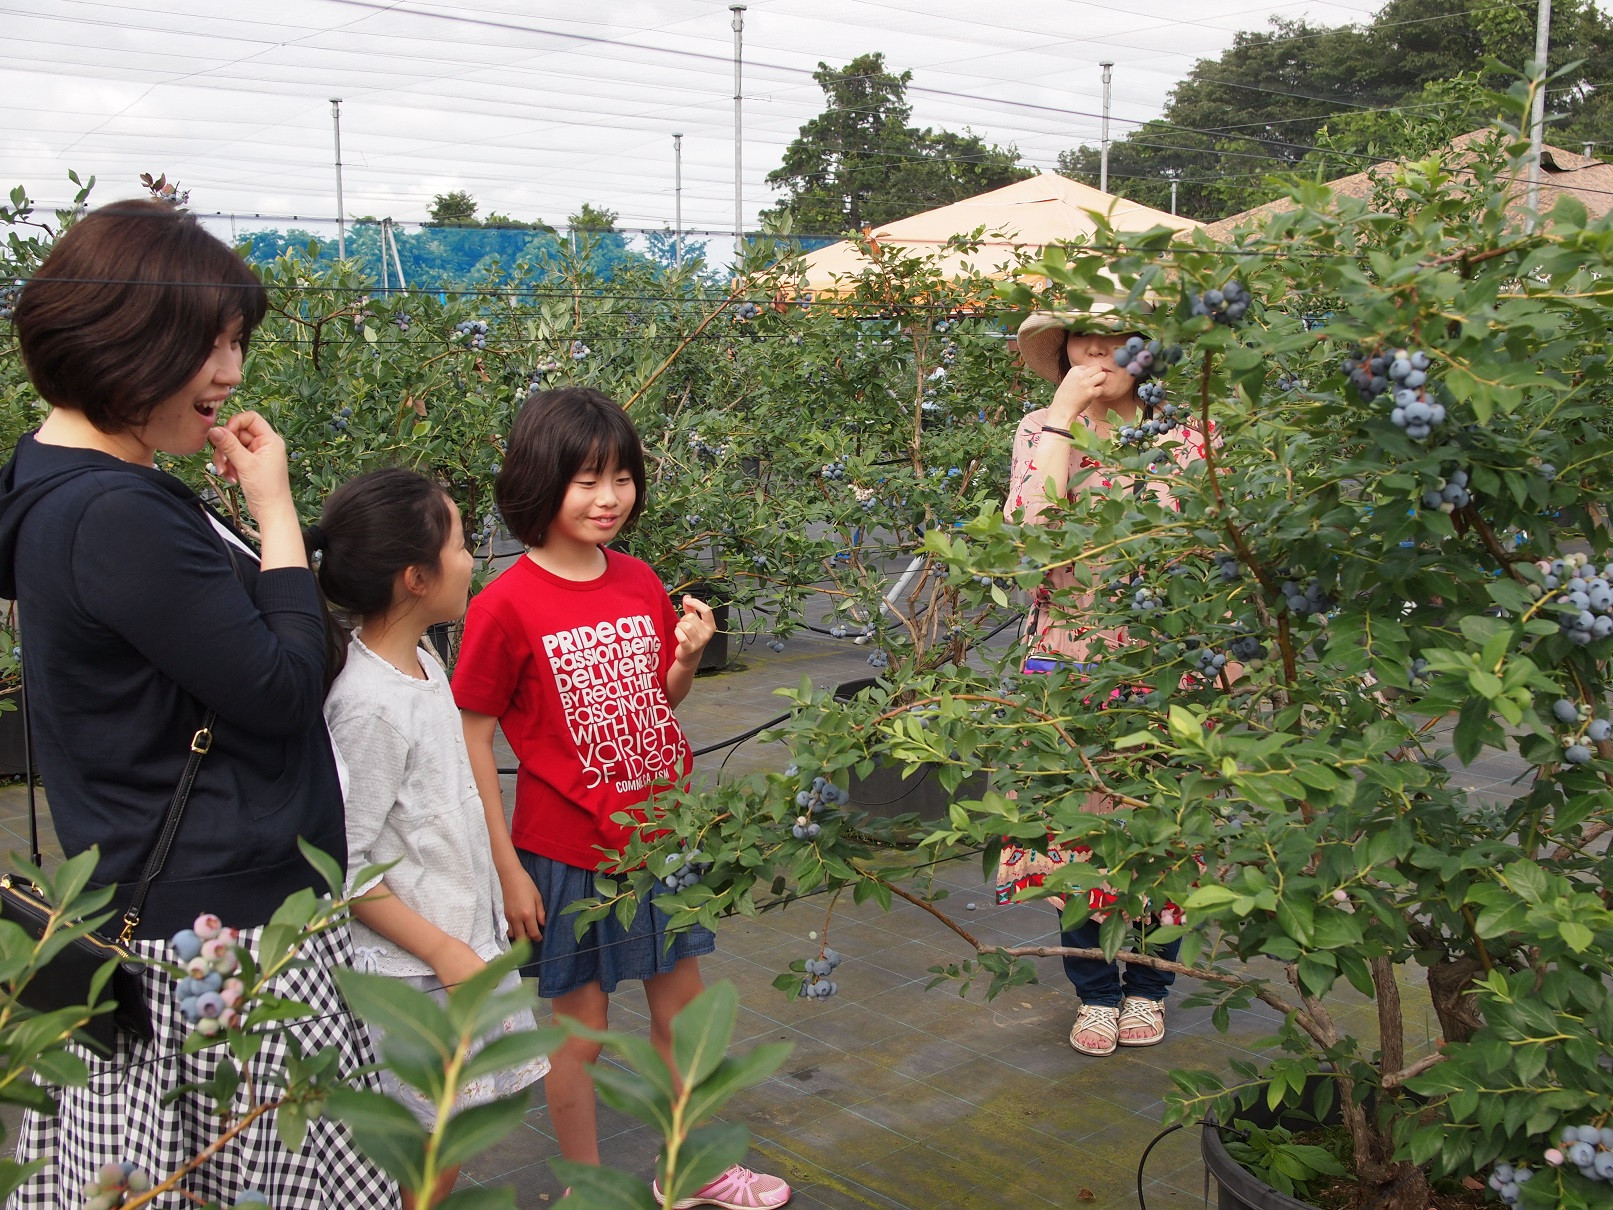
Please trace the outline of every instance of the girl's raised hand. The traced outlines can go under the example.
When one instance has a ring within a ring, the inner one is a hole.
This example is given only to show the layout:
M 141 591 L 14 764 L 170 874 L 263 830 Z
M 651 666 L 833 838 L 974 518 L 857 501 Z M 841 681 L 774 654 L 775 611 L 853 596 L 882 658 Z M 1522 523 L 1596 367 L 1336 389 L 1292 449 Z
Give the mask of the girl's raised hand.
M 678 662 L 686 665 L 697 664 L 705 648 L 716 632 L 716 625 L 713 613 L 707 604 L 689 595 L 682 597 L 683 616 L 677 624 L 675 631 L 678 640 L 676 658 Z

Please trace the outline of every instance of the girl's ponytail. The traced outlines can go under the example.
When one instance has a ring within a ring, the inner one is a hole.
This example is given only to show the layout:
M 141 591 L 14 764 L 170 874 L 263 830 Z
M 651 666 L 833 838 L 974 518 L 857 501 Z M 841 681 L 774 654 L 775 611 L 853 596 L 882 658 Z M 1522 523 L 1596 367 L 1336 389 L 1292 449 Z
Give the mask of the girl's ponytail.
M 366 617 L 382 614 L 392 607 L 396 575 L 410 566 L 437 568 L 454 520 L 450 499 L 439 484 L 412 470 L 396 467 L 367 472 L 339 487 L 327 498 L 319 522 L 303 531 L 307 549 L 320 552 L 316 575 L 323 594 L 343 615 L 350 628 Z

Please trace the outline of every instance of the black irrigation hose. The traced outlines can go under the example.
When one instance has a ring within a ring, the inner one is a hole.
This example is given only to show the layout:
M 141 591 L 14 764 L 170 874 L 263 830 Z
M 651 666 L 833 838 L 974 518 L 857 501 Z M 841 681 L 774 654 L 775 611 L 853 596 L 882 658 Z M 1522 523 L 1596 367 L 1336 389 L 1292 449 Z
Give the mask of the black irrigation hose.
M 1137 1195 L 1139 1210 L 1147 1210 L 1144 1192 L 1144 1167 L 1149 1155 L 1156 1145 L 1171 1134 L 1183 1128 L 1182 1122 L 1166 1128 L 1153 1138 L 1144 1150 L 1139 1161 L 1136 1183 Z

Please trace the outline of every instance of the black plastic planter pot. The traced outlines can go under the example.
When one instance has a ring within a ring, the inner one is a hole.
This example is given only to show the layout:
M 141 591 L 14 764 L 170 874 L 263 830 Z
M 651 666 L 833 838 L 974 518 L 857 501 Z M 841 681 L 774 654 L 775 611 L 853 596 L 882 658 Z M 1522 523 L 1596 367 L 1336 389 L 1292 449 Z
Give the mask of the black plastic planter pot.
M 925 766 L 904 777 L 904 765 L 880 764 L 866 777 L 852 776 L 848 786 L 853 808 L 886 818 L 915 813 L 924 821 L 944 820 L 950 803 L 956 798 L 980 798 L 988 785 L 984 774 L 973 774 L 960 783 L 955 791 L 947 791 L 939 779 L 936 766 Z M 862 678 L 840 684 L 834 694 L 840 700 L 849 700 L 876 683 L 875 678 Z
M 1248 1171 L 1225 1150 L 1220 1127 L 1212 1121 L 1206 1123 L 1201 1133 L 1201 1152 L 1207 1173 L 1217 1184 L 1217 1210 L 1317 1210 L 1313 1205 L 1276 1190 Z M 1291 1129 L 1302 1130 L 1312 1125 L 1315 1119 L 1290 1112 L 1283 1114 L 1272 1111 L 1263 1099 L 1240 1113 L 1234 1124 L 1268 1128 L 1280 1121 Z M 1313 1076 L 1307 1082 L 1301 1103 L 1310 1104 L 1320 1077 Z M 1341 1119 L 1336 1100 L 1332 1110 L 1327 1116 L 1326 1124 L 1334 1124 Z
M 1208 1176 L 1217 1184 L 1217 1210 L 1317 1210 L 1313 1205 L 1277 1191 L 1252 1174 L 1229 1155 L 1222 1144 L 1221 1131 L 1217 1126 L 1207 1124 L 1201 1132 L 1201 1151 Z

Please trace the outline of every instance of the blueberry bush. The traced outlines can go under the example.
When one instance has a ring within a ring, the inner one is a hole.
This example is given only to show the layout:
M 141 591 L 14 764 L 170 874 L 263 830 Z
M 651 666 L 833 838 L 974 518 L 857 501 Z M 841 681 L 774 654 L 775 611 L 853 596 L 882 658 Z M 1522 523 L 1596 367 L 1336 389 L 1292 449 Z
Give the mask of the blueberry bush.
M 1184 943 L 1175 970 L 1195 980 L 1218 1025 L 1258 1001 L 1276 1014 L 1276 1044 L 1264 1063 L 1173 1073 L 1172 1118 L 1231 1117 L 1254 1101 L 1342 1119 L 1344 1152 L 1305 1171 L 1347 1170 L 1357 1207 L 1424 1210 L 1435 1182 L 1474 1177 L 1510 1205 L 1606 1205 L 1613 1095 L 1613 857 L 1609 676 L 1613 653 L 1613 430 L 1608 353 L 1613 224 L 1563 195 L 1532 230 L 1518 216 L 1522 121 L 1535 80 L 1491 99 L 1503 118 L 1488 157 L 1403 165 L 1395 211 L 1304 184 L 1288 209 L 1219 246 L 1203 235 L 1101 232 L 1090 247 L 1051 252 L 1003 296 L 1012 308 L 1082 306 L 1119 285 L 1143 330 L 1185 355 L 1154 378 L 1210 439 L 1205 457 L 1169 474 L 1175 429 L 1088 451 L 1121 473 L 1036 527 L 1006 522 L 990 499 L 963 526 L 927 525 L 921 550 L 964 606 L 982 607 L 1005 582 L 1030 590 L 1050 568 L 1071 568 L 1090 626 L 1114 636 L 1081 674 L 1018 676 L 1014 660 L 892 661 L 874 690 L 846 701 L 802 683 L 784 729 L 796 761 L 787 771 L 669 797 L 635 852 L 653 865 L 670 846 L 700 850 L 710 872 L 660 902 L 709 923 L 783 892 L 918 901 L 976 952 L 936 974 L 987 982 L 990 995 L 1036 977 L 1030 961 L 1059 947 L 998 948 L 978 940 L 868 834 L 839 792 L 878 761 L 934 765 L 949 788 L 984 769 L 991 789 L 956 801 L 922 845 L 935 858 L 977 848 L 989 873 L 1004 838 L 1089 846 L 1093 861 L 1066 863 L 1037 895 L 1068 894 L 1067 924 L 1102 902 L 1101 953 L 1134 963 L 1164 960 L 1123 950 L 1133 932 Z M 832 968 L 827 923 L 820 947 L 778 980 L 788 995 L 811 994 Z M 1339 997 L 1345 987 L 1372 1001 L 1377 1028 L 1353 1029 Z M 1468 769 L 1505 759 L 1517 780 L 1488 794 Z M 1430 1001 L 1441 1036 L 1429 1050 L 1407 1036 Z M 1279 1135 L 1257 1148 L 1278 1172 L 1299 1158 Z M 627 877 L 597 909 L 620 908 L 643 873 Z M 1184 921 L 1147 924 L 1149 907 L 1181 905 Z M 1169 497 L 1133 488 L 1168 476 Z M 1118 809 L 1089 814 L 1093 793 Z

